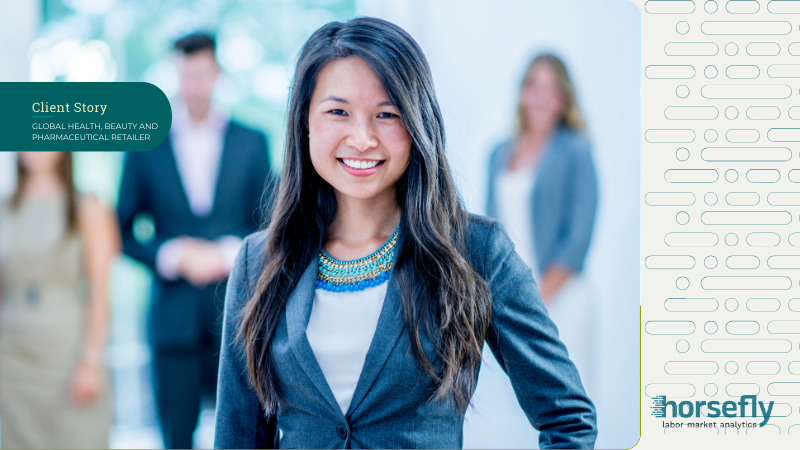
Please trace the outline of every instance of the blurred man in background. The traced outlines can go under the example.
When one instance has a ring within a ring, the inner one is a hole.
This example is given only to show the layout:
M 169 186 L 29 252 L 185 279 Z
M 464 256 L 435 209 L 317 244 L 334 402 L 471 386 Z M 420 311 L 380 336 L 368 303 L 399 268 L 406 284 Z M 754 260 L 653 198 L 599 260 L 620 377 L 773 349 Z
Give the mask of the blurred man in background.
M 191 448 L 193 434 L 203 402 L 212 403 L 215 397 L 225 282 L 243 237 L 257 230 L 264 219 L 263 203 L 271 193 L 270 167 L 265 136 L 234 122 L 213 107 L 211 100 L 213 89 L 220 72 L 215 53 L 215 40 L 210 34 L 194 33 L 175 42 L 176 62 L 180 78 L 180 99 L 172 105 L 173 117 L 169 137 L 152 151 L 126 154 L 119 197 L 118 212 L 125 253 L 148 266 L 154 274 L 147 333 L 152 352 L 153 381 L 158 415 L 166 448 Z M 135 219 L 150 215 L 155 229 L 153 238 L 145 242 L 133 235 Z

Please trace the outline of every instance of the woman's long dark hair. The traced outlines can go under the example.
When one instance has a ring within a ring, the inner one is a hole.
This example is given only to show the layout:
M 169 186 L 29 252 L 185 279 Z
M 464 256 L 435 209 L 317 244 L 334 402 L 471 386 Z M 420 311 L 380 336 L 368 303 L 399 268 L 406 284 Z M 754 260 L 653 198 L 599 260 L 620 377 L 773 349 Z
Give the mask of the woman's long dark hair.
M 475 271 L 466 257 L 465 240 L 467 216 L 454 184 L 446 158 L 443 120 L 436 98 L 429 66 L 419 46 L 404 30 L 386 21 L 373 18 L 357 18 L 345 23 L 332 22 L 317 30 L 304 45 L 298 59 L 289 99 L 285 162 L 274 211 L 268 226 L 268 242 L 261 271 L 253 294 L 244 309 L 240 334 L 244 342 L 250 379 L 267 414 L 275 414 L 278 399 L 274 366 L 270 350 L 274 334 L 289 297 L 302 274 L 321 246 L 327 228 L 335 218 L 337 206 L 333 188 L 317 174 L 310 160 L 308 134 L 309 105 L 319 71 L 329 62 L 350 57 L 359 57 L 369 65 L 400 112 L 403 122 L 413 141 L 409 166 L 396 187 L 397 200 L 402 212 L 400 225 L 404 238 L 397 258 L 393 276 L 401 298 L 414 354 L 424 370 L 436 381 L 437 389 L 432 397 L 441 400 L 451 398 L 460 413 L 466 410 L 481 362 L 481 353 L 491 314 L 491 295 L 487 284 Z M 432 361 L 423 353 L 421 337 L 423 330 L 434 345 L 440 361 Z
M 73 161 L 71 152 L 62 152 L 56 170 L 58 178 L 66 192 L 67 200 L 66 216 L 67 232 L 76 232 L 78 227 L 77 210 L 77 192 L 73 180 Z M 28 171 L 18 156 L 17 161 L 17 183 L 10 202 L 12 208 L 18 208 L 22 200 L 24 187 L 29 177 Z

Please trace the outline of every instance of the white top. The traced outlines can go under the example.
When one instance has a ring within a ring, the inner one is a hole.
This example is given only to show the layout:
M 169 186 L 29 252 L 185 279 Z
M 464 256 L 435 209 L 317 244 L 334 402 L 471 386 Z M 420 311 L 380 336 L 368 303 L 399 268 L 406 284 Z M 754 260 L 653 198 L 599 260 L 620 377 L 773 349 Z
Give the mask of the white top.
M 539 271 L 537 265 L 535 253 L 534 228 L 531 200 L 536 179 L 536 174 L 532 168 L 525 168 L 513 171 L 506 169 L 499 173 L 496 182 L 496 197 L 498 220 L 503 223 L 516 247 L 516 251 L 533 271 L 534 276 L 538 279 Z
M 173 118 L 169 136 L 181 181 L 193 214 L 198 217 L 207 216 L 212 210 L 224 143 L 224 138 L 230 118 L 212 107 L 202 122 L 192 122 L 185 103 L 179 102 L 173 105 Z M 177 279 L 179 272 L 179 264 L 184 243 L 180 238 L 167 240 L 158 250 L 156 258 L 156 268 L 163 279 Z M 242 241 L 241 237 L 229 235 L 221 237 L 217 240 L 229 272 L 232 268 L 235 258 Z
M 306 334 L 316 359 L 343 414 L 347 412 L 365 361 L 366 355 L 373 339 L 388 287 L 388 280 L 382 284 L 359 291 L 333 292 L 317 288 L 314 299 Z

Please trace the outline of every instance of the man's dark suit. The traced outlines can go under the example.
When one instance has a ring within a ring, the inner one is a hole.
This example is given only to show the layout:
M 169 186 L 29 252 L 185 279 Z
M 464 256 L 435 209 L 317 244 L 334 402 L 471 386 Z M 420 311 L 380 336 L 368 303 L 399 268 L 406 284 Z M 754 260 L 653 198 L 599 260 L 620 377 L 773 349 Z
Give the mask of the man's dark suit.
M 148 266 L 153 273 L 153 287 L 146 334 L 152 348 L 154 381 L 158 413 L 167 448 L 190 448 L 203 394 L 214 397 L 220 344 L 225 282 L 214 283 L 204 288 L 197 288 L 182 278 L 173 281 L 162 279 L 155 267 L 158 249 L 167 240 L 183 235 L 213 240 L 224 235 L 246 236 L 256 231 L 263 220 L 263 205 L 271 193 L 270 168 L 265 137 L 260 133 L 230 121 L 225 136 L 212 208 L 208 216 L 198 217 L 193 214 L 181 180 L 170 137 L 152 151 L 126 154 L 118 204 L 118 217 L 122 232 L 124 253 Z M 143 213 L 151 215 L 155 226 L 154 238 L 145 244 L 134 237 L 133 226 L 136 216 Z

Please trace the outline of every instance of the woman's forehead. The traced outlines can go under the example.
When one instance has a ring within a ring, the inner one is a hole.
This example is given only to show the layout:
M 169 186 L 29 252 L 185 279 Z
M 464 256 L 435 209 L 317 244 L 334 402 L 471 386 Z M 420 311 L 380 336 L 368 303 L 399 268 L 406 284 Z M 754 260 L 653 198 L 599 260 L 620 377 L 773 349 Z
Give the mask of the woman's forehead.
M 381 82 L 372 69 L 363 59 L 355 57 L 334 60 L 325 65 L 318 74 L 311 102 L 318 103 L 324 101 L 337 101 L 346 103 L 365 102 L 378 104 L 389 100 L 389 97 Z

